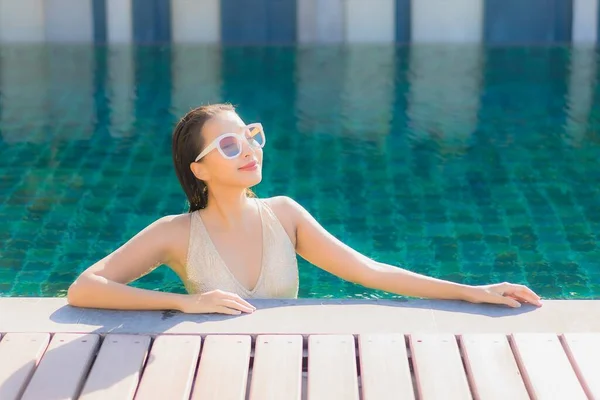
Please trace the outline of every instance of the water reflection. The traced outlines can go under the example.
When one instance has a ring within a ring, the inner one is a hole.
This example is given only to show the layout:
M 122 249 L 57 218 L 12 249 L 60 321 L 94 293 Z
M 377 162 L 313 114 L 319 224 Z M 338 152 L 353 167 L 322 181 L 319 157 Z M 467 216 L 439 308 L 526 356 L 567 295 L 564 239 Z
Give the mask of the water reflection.
M 567 110 L 568 115 L 564 135 L 564 139 L 567 144 L 574 146 L 581 146 L 590 128 L 588 120 L 593 103 L 594 91 L 596 87 L 597 71 L 597 57 L 596 49 L 591 46 L 575 47 L 571 52 L 569 75 L 569 86 Z
M 411 132 L 416 141 L 431 139 L 439 144 L 441 154 L 462 154 L 468 145 L 469 139 L 478 126 L 484 55 L 482 47 L 460 45 L 444 47 L 425 45 L 412 48 L 410 54 L 410 66 L 409 79 L 410 89 L 407 113 L 410 119 Z
M 222 57 L 220 49 L 216 46 L 201 47 L 180 45 L 173 48 L 172 55 L 172 83 L 173 113 L 177 116 L 181 116 L 192 108 L 202 104 L 224 102 L 222 91 Z
M 394 101 L 395 87 L 395 52 L 393 47 L 359 47 L 347 49 L 343 60 L 345 67 L 343 71 L 343 86 L 341 94 L 342 111 L 341 122 L 344 135 L 356 139 L 365 139 L 381 141 L 389 134 L 392 118 L 392 106 Z
M 110 110 L 110 124 L 109 133 L 111 137 L 116 138 L 128 137 L 133 135 L 135 88 L 135 70 L 133 49 L 129 46 L 123 46 L 113 45 L 108 50 L 108 78 L 106 83 L 108 95 L 108 106 Z
M 21 142 L 30 142 L 39 143 L 48 139 L 50 133 L 46 130 L 47 122 L 47 111 L 50 100 L 48 94 L 48 59 L 46 49 L 38 46 L 21 48 L 9 48 L 1 52 L 0 65 L 0 132 L 5 143 L 9 144 Z

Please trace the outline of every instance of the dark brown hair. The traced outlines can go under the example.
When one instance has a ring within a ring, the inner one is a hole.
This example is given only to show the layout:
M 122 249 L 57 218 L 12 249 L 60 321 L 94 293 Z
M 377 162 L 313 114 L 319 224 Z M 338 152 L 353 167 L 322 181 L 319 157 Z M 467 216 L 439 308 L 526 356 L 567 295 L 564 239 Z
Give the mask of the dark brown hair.
M 231 111 L 235 112 L 235 107 L 228 103 L 222 103 L 209 105 L 201 106 L 191 110 L 181 118 L 175 127 L 172 136 L 172 157 L 176 173 L 179 181 L 186 195 L 189 205 L 188 212 L 192 212 L 206 207 L 208 202 L 208 188 L 205 182 L 197 178 L 190 169 L 190 165 L 204 147 L 204 139 L 201 134 L 202 128 L 206 122 L 220 113 L 226 111 Z M 249 196 L 255 196 L 248 188 L 245 193 Z

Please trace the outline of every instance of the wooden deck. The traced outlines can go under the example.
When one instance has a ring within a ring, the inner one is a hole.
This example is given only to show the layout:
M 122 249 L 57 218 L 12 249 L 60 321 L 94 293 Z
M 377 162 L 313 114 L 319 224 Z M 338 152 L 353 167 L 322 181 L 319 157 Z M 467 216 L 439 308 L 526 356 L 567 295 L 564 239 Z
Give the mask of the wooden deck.
M 258 335 L 255 339 L 247 335 L 159 335 L 155 336 L 126 334 L 30 333 L 7 333 L 0 339 L 0 400 L 23 399 L 191 399 L 324 400 L 347 399 L 381 400 L 388 399 L 600 399 L 600 333 L 584 333 L 559 335 L 536 333 L 506 335 L 500 334 L 407 334 L 327 335 Z
M 258 302 L 258 310 L 254 314 L 242 317 L 173 314 L 161 312 L 115 312 L 74 309 L 58 299 L 5 299 L 0 299 L 0 340 L 0 400 L 25 399 L 261 399 L 364 399 L 600 399 L 600 329 L 596 329 L 600 312 L 600 302 L 557 302 L 523 311 L 460 304 L 412 302 L 398 304 L 382 302 L 353 303 L 297 301 L 292 303 Z M 430 326 L 432 315 L 436 325 Z

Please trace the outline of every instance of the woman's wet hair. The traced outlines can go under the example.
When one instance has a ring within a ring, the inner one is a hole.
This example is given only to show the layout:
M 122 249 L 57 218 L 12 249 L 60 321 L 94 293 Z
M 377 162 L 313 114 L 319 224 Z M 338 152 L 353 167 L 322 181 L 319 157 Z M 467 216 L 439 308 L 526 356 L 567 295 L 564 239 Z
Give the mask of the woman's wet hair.
M 172 136 L 172 157 L 176 173 L 179 181 L 186 195 L 189 205 L 188 212 L 193 212 L 206 207 L 208 202 L 208 187 L 205 182 L 197 178 L 190 169 L 190 165 L 201 151 L 204 147 L 205 143 L 201 132 L 206 122 L 212 118 L 223 112 L 230 111 L 235 112 L 235 107 L 228 103 L 221 103 L 201 106 L 191 110 L 182 117 L 175 127 Z M 247 188 L 247 196 L 253 196 L 253 193 Z

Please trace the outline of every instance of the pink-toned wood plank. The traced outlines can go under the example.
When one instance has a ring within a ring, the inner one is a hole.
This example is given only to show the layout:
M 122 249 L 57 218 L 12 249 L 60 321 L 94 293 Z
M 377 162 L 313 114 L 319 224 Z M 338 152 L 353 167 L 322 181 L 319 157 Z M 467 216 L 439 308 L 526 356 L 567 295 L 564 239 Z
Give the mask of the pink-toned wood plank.
M 136 400 L 189 399 L 201 346 L 201 337 L 189 335 L 160 335 L 154 340 L 136 396 Z
M 192 391 L 192 400 L 245 400 L 251 350 L 251 337 L 243 335 L 209 335 L 205 339 L 196 377 Z
M 77 398 L 90 367 L 99 343 L 99 336 L 94 334 L 66 334 L 62 333 L 54 335 L 39 364 L 21 400 L 54 399 L 72 399 Z
M 309 337 L 308 352 L 308 400 L 334 400 L 338 399 L 351 400 L 358 400 L 359 396 L 355 344 L 354 337 L 350 335 L 313 335 Z
M 524 380 L 531 396 L 538 399 L 567 399 L 571 400 L 588 399 L 582 388 L 557 335 L 548 333 L 517 333 L 512 335 L 512 340 L 514 354 L 522 372 Z
M 364 400 L 406 399 L 414 399 L 414 391 L 408 358 L 405 337 L 401 334 L 370 334 L 359 336 L 359 357 L 361 369 L 362 395 Z
M 600 399 L 600 381 L 599 377 L 600 365 L 600 333 L 567 333 L 562 336 L 564 347 L 574 369 L 579 378 L 581 383 L 589 398 L 596 399 Z
M 144 364 L 150 342 L 150 337 L 146 336 L 119 334 L 108 334 L 103 340 L 97 357 L 83 388 L 80 400 L 133 399 L 139 380 L 140 373 Z
M 414 334 L 409 336 L 409 341 L 412 354 L 414 371 L 419 398 L 423 400 L 434 399 L 457 400 L 472 399 L 472 397 L 456 339 L 453 334 Z
M 48 345 L 50 338 L 50 334 L 46 333 L 9 333 L 4 336 L 0 342 L 0 399 L 5 400 L 11 400 L 20 398 L 27 385 Z
M 250 400 L 276 400 L 282 399 L 301 400 L 302 372 L 303 338 L 299 335 L 294 336 L 288 335 L 259 335 L 256 340 L 254 361 L 250 392 Z
M 475 399 L 504 400 L 508 399 L 515 400 L 528 400 L 529 396 L 506 335 L 500 334 L 464 334 L 460 341 L 462 347 L 466 369 L 471 381 L 472 392 Z

